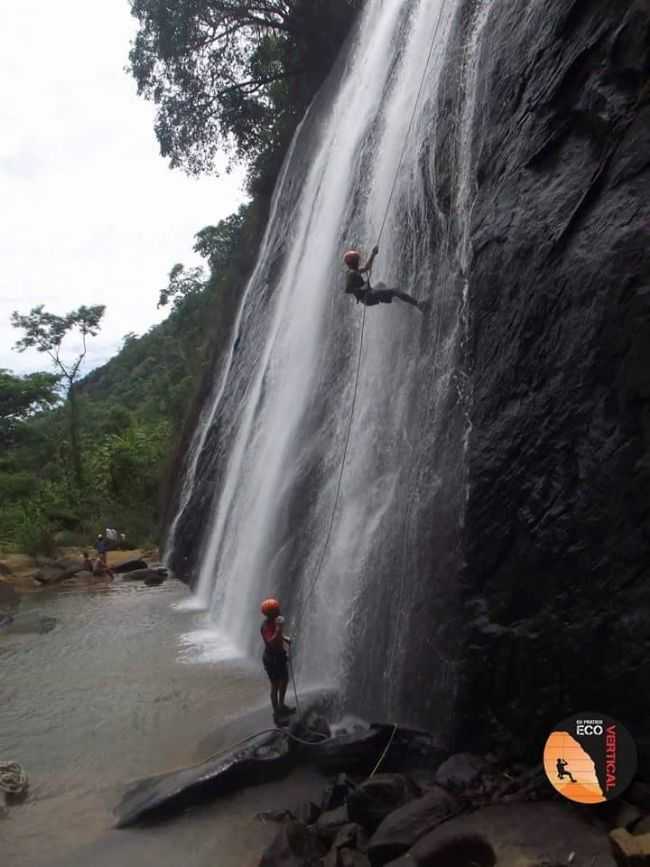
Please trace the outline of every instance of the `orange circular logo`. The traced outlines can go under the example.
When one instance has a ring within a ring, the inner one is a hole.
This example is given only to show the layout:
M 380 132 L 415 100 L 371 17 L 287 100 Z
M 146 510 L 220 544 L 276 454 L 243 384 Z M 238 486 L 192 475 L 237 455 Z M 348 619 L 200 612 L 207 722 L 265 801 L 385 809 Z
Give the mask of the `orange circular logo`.
M 592 804 L 613 800 L 627 788 L 636 772 L 637 764 L 637 754 L 635 742 L 621 723 L 606 715 L 594 712 L 584 712 L 567 718 L 555 727 L 546 741 L 543 760 L 546 775 L 553 787 L 564 797 L 577 803 Z

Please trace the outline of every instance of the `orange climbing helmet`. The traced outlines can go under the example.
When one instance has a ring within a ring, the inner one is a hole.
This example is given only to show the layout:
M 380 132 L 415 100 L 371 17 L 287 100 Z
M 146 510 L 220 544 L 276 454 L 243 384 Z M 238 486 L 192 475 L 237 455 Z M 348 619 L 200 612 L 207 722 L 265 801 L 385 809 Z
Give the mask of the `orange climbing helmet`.
M 268 598 L 263 601 L 261 605 L 261 613 L 266 617 L 279 615 L 280 610 L 280 604 L 278 600 L 274 598 Z
M 345 265 L 350 268 L 355 270 L 359 267 L 360 261 L 360 256 L 359 251 L 351 250 L 346 252 L 343 258 Z

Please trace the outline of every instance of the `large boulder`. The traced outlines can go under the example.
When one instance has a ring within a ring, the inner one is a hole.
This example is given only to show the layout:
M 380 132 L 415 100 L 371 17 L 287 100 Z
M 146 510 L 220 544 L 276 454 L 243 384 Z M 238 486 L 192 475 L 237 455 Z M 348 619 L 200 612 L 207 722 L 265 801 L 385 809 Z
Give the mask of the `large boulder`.
M 441 761 L 442 755 L 440 748 L 436 745 L 432 735 L 422 731 L 399 727 L 388 724 L 373 723 L 368 727 L 358 727 L 350 731 L 341 732 L 328 740 L 301 747 L 301 753 L 306 758 L 311 758 L 318 767 L 327 772 L 336 771 L 356 772 L 360 774 L 368 774 L 374 767 L 383 753 L 382 770 L 398 769 Z
M 113 572 L 116 574 L 125 574 L 137 570 L 148 569 L 148 563 L 142 559 L 132 559 L 123 562 L 112 567 Z
M 314 764 L 325 772 L 338 771 L 369 773 L 389 741 L 390 733 L 385 727 L 373 726 L 365 729 L 358 729 L 338 735 L 326 741 L 322 741 L 311 745 L 300 745 L 300 753 L 304 758 L 313 760 Z
M 610 833 L 610 844 L 618 867 L 648 867 L 650 863 L 650 833 L 635 836 L 623 828 L 617 828 Z
M 343 826 L 339 831 L 323 863 L 323 867 L 370 867 L 370 862 L 365 852 L 367 837 L 363 828 L 357 824 L 350 823 Z
M 450 756 L 438 769 L 436 775 L 436 782 L 441 786 L 453 790 L 461 790 L 475 783 L 487 766 L 484 758 L 467 753 L 460 753 Z
M 64 559 L 60 560 L 43 562 L 32 576 L 39 584 L 48 585 L 58 583 L 74 576 L 85 568 L 82 560 L 75 560 Z
M 369 831 L 374 831 L 386 817 L 390 813 L 418 797 L 421 793 L 418 787 L 406 776 L 399 774 L 378 774 L 363 783 L 348 795 L 347 804 L 350 821 L 360 825 Z
M 325 811 L 320 815 L 315 824 L 315 828 L 321 839 L 330 843 L 336 838 L 341 828 L 350 823 L 347 803 L 334 809 Z
M 460 805 L 454 797 L 440 787 L 436 786 L 424 795 L 391 812 L 384 818 L 371 838 L 368 847 L 368 853 L 373 865 L 381 865 L 406 852 L 419 839 L 460 810 Z
M 162 566 L 157 568 L 142 568 L 133 570 L 123 574 L 122 580 L 135 581 L 142 581 L 145 583 L 158 584 L 163 582 L 168 575 L 167 570 Z
M 413 769 L 420 772 L 424 769 L 439 766 L 449 753 L 440 744 L 436 736 L 425 730 L 383 723 L 372 723 L 371 728 L 378 730 L 390 741 L 390 745 L 384 756 L 381 766 L 382 771 L 395 771 L 399 772 Z
M 597 863 L 599 867 L 615 867 L 606 833 L 590 823 L 584 813 L 568 804 L 542 803 L 487 807 L 476 812 L 451 819 L 417 841 L 406 854 L 388 863 L 392 867 L 445 867 L 472 863 L 477 867 L 519 867 L 526 864 L 567 864 L 570 854 L 574 853 L 574 863 L 580 865 Z
M 298 821 L 291 821 L 282 826 L 271 844 L 264 853 L 259 863 L 259 867 L 317 867 L 322 863 L 320 859 L 327 852 L 327 847 L 318 836 L 313 829 Z

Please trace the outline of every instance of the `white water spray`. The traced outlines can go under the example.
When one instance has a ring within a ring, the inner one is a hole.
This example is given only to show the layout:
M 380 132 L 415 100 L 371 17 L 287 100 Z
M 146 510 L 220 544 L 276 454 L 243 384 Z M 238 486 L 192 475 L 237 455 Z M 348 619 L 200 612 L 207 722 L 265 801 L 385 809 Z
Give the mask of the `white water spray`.
M 191 506 L 200 451 L 228 393 L 243 394 L 203 547 L 198 592 L 218 627 L 246 654 L 258 645 L 259 600 L 283 587 L 289 613 L 301 610 L 298 655 L 301 678 L 342 683 L 356 665 L 354 642 L 367 626 L 363 621 L 367 594 L 392 595 L 404 615 L 404 630 L 418 603 L 405 568 L 414 519 L 439 504 L 437 498 L 462 451 L 462 429 L 452 443 L 446 413 L 461 336 L 462 287 L 450 275 L 449 261 L 459 254 L 446 239 L 447 226 L 462 227 L 464 249 L 468 250 L 473 178 L 470 141 L 461 141 L 456 149 L 462 171 L 451 205 L 463 212 L 453 216 L 438 195 L 437 180 L 449 167 L 436 164 L 437 135 L 447 120 L 438 100 L 446 49 L 461 0 L 371 0 L 366 5 L 340 86 L 318 128 L 318 143 L 306 154 L 299 134 L 293 159 L 308 166 L 299 176 L 300 192 L 289 212 L 282 202 L 293 182 L 292 159 L 288 159 L 259 261 L 246 293 L 240 316 L 259 317 L 245 348 L 247 364 L 234 371 L 231 351 L 222 380 L 197 436 L 179 512 Z M 399 301 L 368 309 L 358 397 L 351 419 L 361 309 L 342 290 L 341 254 L 346 247 L 360 246 L 369 252 L 385 219 L 386 225 L 374 277 L 429 301 L 427 316 Z M 461 69 L 464 77 L 463 109 L 454 129 L 471 138 L 479 36 L 471 37 Z M 312 579 L 332 513 L 344 442 L 351 423 L 351 445 L 330 541 L 316 587 Z M 399 659 L 400 630 L 388 630 L 389 645 L 376 651 Z M 409 139 L 405 134 L 420 82 L 423 92 Z M 403 564 L 398 577 L 377 569 L 380 562 Z M 429 224 L 437 220 L 444 242 L 434 248 Z M 281 267 L 271 273 L 279 236 L 284 246 Z M 297 515 L 304 539 L 296 539 L 290 528 Z M 285 568 L 293 576 L 293 586 L 282 585 Z M 296 549 L 303 552 L 299 563 L 290 558 Z M 477 22 L 484 24 L 484 1 Z

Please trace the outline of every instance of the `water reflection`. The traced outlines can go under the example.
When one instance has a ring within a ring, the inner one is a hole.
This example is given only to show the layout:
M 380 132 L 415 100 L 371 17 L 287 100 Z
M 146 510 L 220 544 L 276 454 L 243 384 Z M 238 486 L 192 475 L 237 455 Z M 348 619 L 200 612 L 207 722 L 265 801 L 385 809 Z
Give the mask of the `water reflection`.
M 24 805 L 13 807 L 2 822 L 3 862 L 16 867 L 36 867 L 67 862 L 80 847 L 91 845 L 112 826 L 111 810 L 127 782 L 196 761 L 196 746 L 233 712 L 260 705 L 267 698 L 263 671 L 248 661 L 235 662 L 236 647 L 209 628 L 204 615 L 178 609 L 177 604 L 189 596 L 186 587 L 172 580 L 156 588 L 125 582 L 106 587 L 37 593 L 24 597 L 16 617 L 27 620 L 54 619 L 54 628 L 48 633 L 0 634 L 0 756 L 22 763 L 30 778 L 30 797 Z

